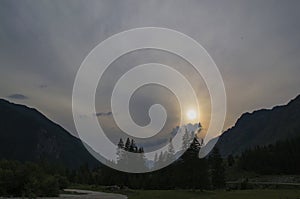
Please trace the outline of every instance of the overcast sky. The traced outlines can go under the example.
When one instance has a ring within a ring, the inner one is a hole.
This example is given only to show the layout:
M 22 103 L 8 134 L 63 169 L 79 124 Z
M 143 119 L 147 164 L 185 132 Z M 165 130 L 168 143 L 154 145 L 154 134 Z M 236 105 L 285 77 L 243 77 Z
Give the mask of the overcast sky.
M 185 33 L 203 45 L 218 66 L 225 83 L 228 103 L 228 111 L 224 130 L 233 125 L 242 113 L 286 103 L 300 93 L 300 11 L 300 1 L 240 0 L 174 1 L 168 0 L 164 1 L 102 0 L 0 0 L 0 97 L 36 108 L 51 119 L 60 124 L 74 134 L 76 134 L 73 122 L 71 106 L 72 89 L 77 70 L 85 57 L 97 44 L 112 35 L 131 28 L 150 26 L 170 28 Z M 200 77 L 193 76 L 193 71 L 190 66 L 178 57 L 164 52 L 145 50 L 141 52 L 133 52 L 115 61 L 107 71 L 108 75 L 99 82 L 96 105 L 100 122 L 111 125 L 111 111 L 109 107 L 109 95 L 116 79 L 123 72 L 138 64 L 156 61 L 170 65 L 189 77 L 197 91 L 197 95 L 201 103 L 201 121 L 205 129 L 209 123 L 210 113 L 209 95 L 204 83 Z M 148 120 L 147 114 L 149 106 L 157 100 L 168 109 L 169 118 L 165 131 L 171 131 L 178 119 L 178 107 L 177 102 L 168 90 L 149 86 L 139 90 L 133 100 L 131 109 L 133 119 L 139 124 L 147 124 Z M 117 130 L 112 126 L 107 125 L 113 135 Z

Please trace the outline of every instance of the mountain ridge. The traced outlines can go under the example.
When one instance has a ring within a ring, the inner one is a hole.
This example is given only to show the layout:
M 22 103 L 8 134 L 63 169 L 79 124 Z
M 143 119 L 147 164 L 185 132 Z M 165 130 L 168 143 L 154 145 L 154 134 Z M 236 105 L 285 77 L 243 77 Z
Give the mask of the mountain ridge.
M 257 146 L 272 144 L 280 140 L 284 140 L 300 135 L 300 94 L 293 99 L 285 105 L 275 106 L 270 109 L 262 109 L 254 111 L 251 113 L 248 112 L 243 114 L 237 121 L 234 126 L 225 131 L 219 138 L 219 142 L 215 145 L 219 148 L 222 155 L 226 156 L 231 154 L 236 155 L 247 149 Z
M 93 167 L 94 167 L 100 164 L 86 149 L 81 141 L 71 134 L 58 124 L 50 120 L 36 109 L 24 105 L 12 103 L 4 99 L 0 99 L 0 119 L 1 123 L 0 128 L 0 158 L 5 159 L 11 159 L 23 161 L 35 161 L 46 160 L 53 163 L 62 164 L 70 168 L 77 168 L 84 164 L 88 164 Z

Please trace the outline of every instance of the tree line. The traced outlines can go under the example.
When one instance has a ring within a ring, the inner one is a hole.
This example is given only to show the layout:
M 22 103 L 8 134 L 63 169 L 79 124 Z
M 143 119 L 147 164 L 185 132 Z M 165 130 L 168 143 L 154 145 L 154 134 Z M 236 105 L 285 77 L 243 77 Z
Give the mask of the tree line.
M 58 196 L 59 190 L 67 187 L 69 182 L 67 178 L 66 169 L 62 167 L 56 165 L 56 166 L 51 165 L 44 161 L 37 163 L 30 162 L 22 163 L 17 161 L 9 160 L 0 160 L 0 196 L 12 197 L 27 197 L 31 198 L 40 197 L 49 197 Z
M 130 174 L 114 170 L 106 166 L 102 166 L 93 170 L 89 170 L 87 165 L 84 167 L 85 172 L 77 171 L 76 176 L 80 176 L 77 181 L 72 180 L 72 182 L 103 185 L 117 185 L 121 187 L 127 187 L 135 189 L 219 189 L 225 187 L 226 177 L 231 178 L 226 170 L 229 169 L 235 173 L 242 171 L 247 171 L 263 175 L 268 174 L 300 174 L 300 137 L 291 139 L 264 146 L 257 146 L 251 149 L 246 150 L 240 155 L 236 156 L 230 155 L 226 158 L 222 158 L 217 147 L 215 147 L 207 158 L 199 159 L 198 154 L 202 144 L 194 137 L 192 143 L 181 157 L 172 164 L 160 170 L 143 174 Z M 158 155 L 156 159 L 158 163 L 165 158 L 168 154 L 172 154 L 173 149 L 170 146 L 168 153 Z M 135 153 L 143 153 L 143 149 L 139 150 L 140 146 L 136 148 Z M 136 146 L 134 141 L 127 139 L 126 143 L 132 143 Z M 90 176 L 88 181 L 86 176 Z M 141 154 L 141 158 L 145 157 Z M 186 141 L 183 138 L 183 143 Z M 81 179 L 87 179 L 84 181 Z
M 78 176 L 71 182 L 82 183 L 82 179 L 85 177 L 84 184 L 112 186 L 113 185 L 117 185 L 120 187 L 126 187 L 134 189 L 214 189 L 223 188 L 225 185 L 225 173 L 224 162 L 220 155 L 219 151 L 215 148 L 208 158 L 200 159 L 197 157 L 201 146 L 198 140 L 194 138 L 190 146 L 181 157 L 170 165 L 162 169 L 148 173 L 136 174 L 131 174 L 115 170 L 105 166 L 100 167 L 90 171 L 86 165 L 85 171 L 80 171 L 74 176 Z M 145 162 L 143 154 L 143 149 L 139 147 L 129 147 L 135 144 L 124 144 L 120 139 L 120 149 L 124 146 L 126 150 L 135 148 L 134 153 L 140 153 L 141 162 Z M 157 158 L 158 162 L 171 152 L 174 150 L 170 147 L 167 154 L 160 154 Z M 127 139 L 126 143 L 135 143 L 134 140 Z M 118 162 L 126 161 L 122 155 Z
M 252 149 L 248 149 L 241 154 L 241 156 L 237 157 L 239 163 L 238 164 L 240 169 L 248 171 L 252 171 L 259 174 L 300 174 L 300 137 L 286 140 L 284 141 L 278 141 L 277 143 L 264 146 L 257 146 Z
M 44 161 L 33 163 L 29 162 L 25 163 L 9 160 L 4 160 L 0 161 L 0 196 L 29 197 L 33 198 L 40 196 L 58 196 L 60 190 L 67 187 L 70 184 L 78 184 L 101 185 L 107 186 L 116 185 L 121 188 L 126 187 L 134 189 L 204 189 L 221 188 L 225 186 L 225 181 L 223 161 L 217 149 L 215 149 L 208 159 L 198 159 L 198 153 L 201 147 L 198 141 L 195 137 L 192 143 L 185 153 L 176 161 L 172 164 L 160 170 L 148 173 L 138 174 L 131 174 L 115 170 L 103 165 L 95 168 L 91 168 L 86 163 L 77 169 L 69 169 L 59 165 L 52 165 Z M 134 140 L 127 139 L 124 145 L 120 145 L 126 149 L 140 154 L 143 159 L 143 148 L 136 146 Z
M 249 171 L 261 174 L 300 174 L 300 160 L 299 156 L 300 152 L 300 137 L 297 138 L 278 142 L 272 145 L 256 147 L 245 151 L 239 156 L 235 156 L 229 155 L 225 160 L 221 157 L 218 149 L 215 147 L 208 157 L 203 159 L 199 159 L 198 155 L 201 145 L 195 137 L 192 143 L 181 157 L 169 166 L 157 171 L 141 174 L 131 174 L 115 170 L 103 165 L 93 168 L 86 164 L 76 169 L 70 169 L 60 165 L 53 165 L 45 161 L 35 162 L 20 162 L 12 160 L 0 160 L 0 196 L 15 197 L 28 197 L 32 198 L 40 196 L 58 196 L 60 190 L 67 187 L 71 184 L 78 184 L 101 185 L 107 186 L 116 185 L 121 188 L 126 187 L 134 189 L 219 189 L 225 187 L 225 170 L 228 168 L 234 168 L 245 171 Z M 125 143 L 120 140 L 119 147 L 132 152 L 140 154 L 141 162 L 145 162 L 143 154 L 144 150 L 143 147 L 139 147 L 133 139 L 127 139 Z M 157 158 L 160 162 L 167 154 L 160 154 Z M 173 150 L 171 146 L 167 152 L 171 154 Z M 120 153 L 120 162 L 125 161 Z

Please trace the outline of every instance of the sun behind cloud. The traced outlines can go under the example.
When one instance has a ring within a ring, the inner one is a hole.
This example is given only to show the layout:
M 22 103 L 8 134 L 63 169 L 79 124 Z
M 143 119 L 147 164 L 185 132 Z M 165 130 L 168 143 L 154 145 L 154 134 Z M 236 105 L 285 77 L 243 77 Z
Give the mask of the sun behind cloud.
M 187 118 L 190 120 L 195 120 L 197 117 L 197 112 L 196 111 L 192 109 L 193 110 L 189 110 L 187 113 Z

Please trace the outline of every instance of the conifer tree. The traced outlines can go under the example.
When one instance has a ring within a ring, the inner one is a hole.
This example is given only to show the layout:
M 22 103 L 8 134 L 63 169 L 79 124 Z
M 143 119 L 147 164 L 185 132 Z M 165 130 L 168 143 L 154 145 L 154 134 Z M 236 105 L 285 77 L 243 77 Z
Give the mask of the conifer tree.
M 128 137 L 125 144 L 125 151 L 129 151 L 131 143 L 130 139 Z
M 175 160 L 175 151 L 173 146 L 172 139 L 170 139 L 169 142 L 167 155 L 168 161 L 172 161 Z
M 211 155 L 210 156 L 211 174 L 211 180 L 213 188 L 219 189 L 225 187 L 225 170 L 222 157 L 221 156 L 219 152 L 218 148 L 215 147 L 213 150 Z

